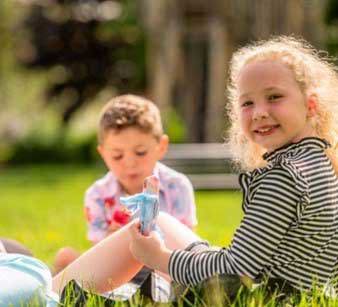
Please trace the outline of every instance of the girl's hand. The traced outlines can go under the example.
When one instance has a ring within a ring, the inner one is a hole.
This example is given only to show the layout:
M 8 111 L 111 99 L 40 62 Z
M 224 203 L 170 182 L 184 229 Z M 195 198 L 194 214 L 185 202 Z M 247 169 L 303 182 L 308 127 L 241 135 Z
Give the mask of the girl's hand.
M 135 221 L 129 228 L 131 237 L 130 250 L 133 255 L 136 259 L 144 264 L 149 267 L 160 271 L 164 273 L 168 274 L 168 265 L 171 252 L 170 250 L 166 248 L 165 244 L 156 231 L 151 231 L 149 235 L 147 236 L 142 235 L 140 231 L 140 225 L 139 221 Z

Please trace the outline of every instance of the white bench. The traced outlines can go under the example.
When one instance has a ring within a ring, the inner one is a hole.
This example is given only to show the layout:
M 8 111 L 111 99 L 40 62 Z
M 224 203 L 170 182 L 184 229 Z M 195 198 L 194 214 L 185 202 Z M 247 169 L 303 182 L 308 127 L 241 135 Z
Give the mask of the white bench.
M 231 159 L 232 157 L 229 149 L 224 144 L 218 143 L 186 143 L 184 144 L 170 144 L 168 152 L 163 160 L 165 164 L 173 168 L 186 174 L 192 182 L 195 189 L 239 189 L 238 176 L 231 168 Z

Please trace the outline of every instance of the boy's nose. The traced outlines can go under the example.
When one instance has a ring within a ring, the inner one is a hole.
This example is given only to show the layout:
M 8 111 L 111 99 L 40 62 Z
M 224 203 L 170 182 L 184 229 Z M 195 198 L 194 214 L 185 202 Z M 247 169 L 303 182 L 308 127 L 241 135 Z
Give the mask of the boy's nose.
M 125 162 L 126 163 L 124 163 L 126 167 L 134 167 L 136 164 L 136 158 L 132 156 L 128 156 L 130 157 L 126 157 Z

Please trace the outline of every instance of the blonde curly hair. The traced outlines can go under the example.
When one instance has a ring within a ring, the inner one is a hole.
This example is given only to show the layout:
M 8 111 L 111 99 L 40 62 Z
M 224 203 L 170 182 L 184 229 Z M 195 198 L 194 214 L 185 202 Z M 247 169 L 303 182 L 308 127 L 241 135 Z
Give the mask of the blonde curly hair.
M 316 109 L 317 113 L 314 120 L 314 126 L 316 135 L 320 138 L 326 139 L 332 146 L 327 149 L 327 153 L 331 160 L 336 173 L 338 174 L 338 76 L 336 68 L 330 61 L 327 53 L 318 51 L 305 41 L 301 39 L 297 39 L 293 37 L 279 36 L 266 41 L 261 41 L 251 44 L 240 49 L 233 54 L 230 64 L 230 68 L 228 88 L 228 100 L 227 109 L 230 122 L 230 127 L 228 140 L 236 161 L 242 169 L 249 170 L 266 165 L 262 157 L 265 150 L 245 137 L 240 125 L 239 116 L 238 91 L 238 77 L 242 69 L 249 63 L 270 60 L 275 60 L 285 64 L 293 73 L 298 84 L 303 94 L 310 94 L 315 96 L 317 101 Z

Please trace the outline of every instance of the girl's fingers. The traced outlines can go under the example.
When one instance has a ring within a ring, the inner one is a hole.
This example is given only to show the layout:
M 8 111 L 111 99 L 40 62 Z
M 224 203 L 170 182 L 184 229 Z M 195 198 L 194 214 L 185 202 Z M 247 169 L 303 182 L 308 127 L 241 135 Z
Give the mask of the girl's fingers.
M 160 235 L 157 231 L 154 230 L 150 232 L 150 236 L 154 239 L 159 240 L 157 241 L 162 241 L 162 239 Z

